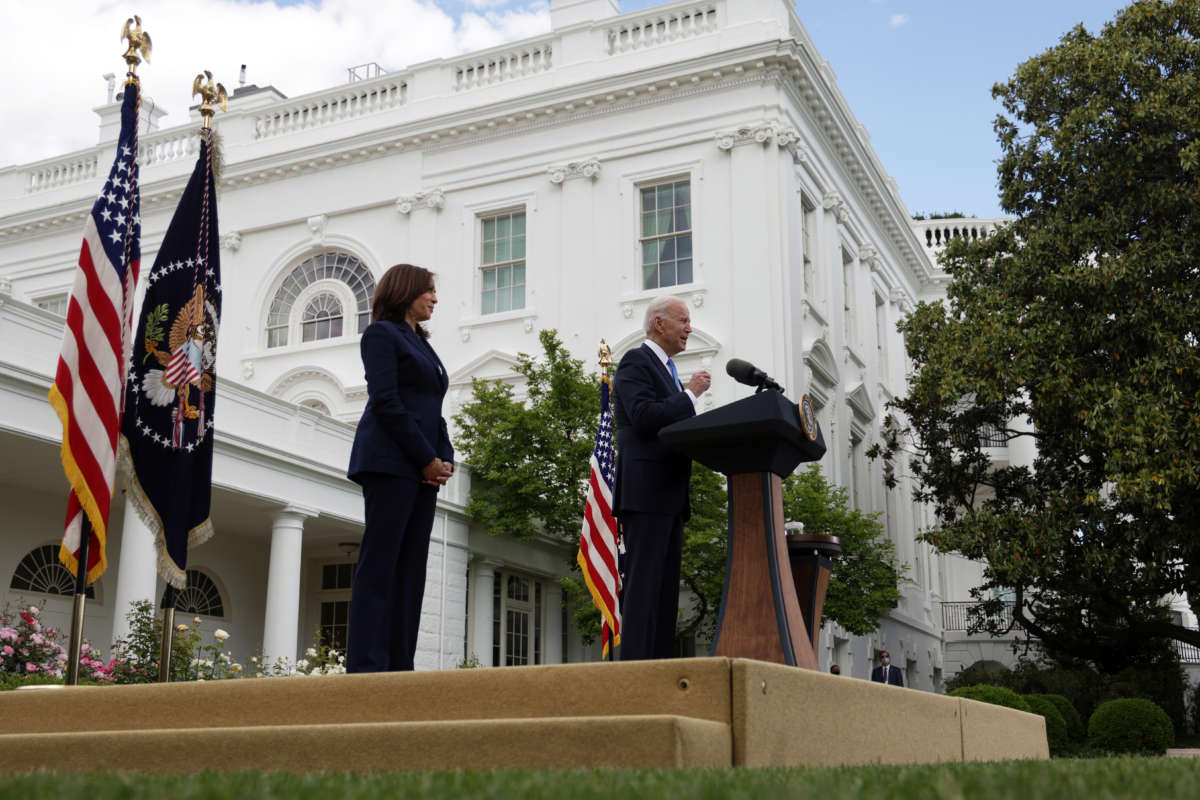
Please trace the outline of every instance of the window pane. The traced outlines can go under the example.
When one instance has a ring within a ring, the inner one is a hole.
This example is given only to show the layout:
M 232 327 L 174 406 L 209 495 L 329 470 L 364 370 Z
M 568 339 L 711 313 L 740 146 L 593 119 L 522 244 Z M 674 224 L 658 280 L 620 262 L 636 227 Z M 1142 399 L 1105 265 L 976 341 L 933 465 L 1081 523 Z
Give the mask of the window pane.
M 343 330 L 343 318 L 339 316 L 330 320 L 330 337 L 338 337 L 342 336 Z
M 497 219 L 496 235 L 497 239 L 507 238 L 510 236 L 511 226 L 511 218 L 508 216 L 504 216 Z
M 496 279 L 497 271 L 494 269 L 490 269 L 482 272 L 482 285 L 484 290 L 488 291 L 496 289 Z
M 658 265 L 654 263 L 643 265 L 643 289 L 649 289 L 658 288 Z
M 675 238 L 660 241 L 660 249 L 659 262 L 673 261 L 676 257 L 675 252 Z
M 692 263 L 691 259 L 681 259 L 677 264 L 677 284 L 691 283 L 693 279 L 692 268 Z
M 511 307 L 514 309 L 520 309 L 525 307 L 525 287 L 522 285 L 512 287 L 511 292 Z
M 513 285 L 524 285 L 525 281 L 525 264 L 523 263 L 512 265 L 512 279 Z
M 482 264 L 488 264 L 495 263 L 496 259 L 495 254 L 495 244 L 492 242 L 487 242 L 483 245 Z
M 485 291 L 482 296 L 481 301 L 481 312 L 486 314 L 495 312 L 495 291 Z
M 510 256 L 510 240 L 506 238 L 496 241 L 495 261 L 500 262 L 509 260 Z
M 675 205 L 679 206 L 690 205 L 690 182 L 686 181 L 675 183 Z
M 657 208 L 661 210 L 665 209 L 669 210 L 674 205 L 673 200 L 673 188 L 671 184 L 657 186 Z
M 496 220 L 492 218 L 484 220 L 483 225 L 483 239 L 486 241 L 496 239 Z
M 496 311 L 501 312 L 511 310 L 511 294 L 509 288 L 499 288 L 496 293 Z
M 642 206 L 642 211 L 652 211 L 656 209 L 655 199 L 656 195 L 654 187 L 648 187 L 641 190 Z
M 676 237 L 676 252 L 678 258 L 691 258 L 692 254 L 692 244 L 691 235 L 683 235 Z
M 656 219 L 656 214 L 652 212 L 642 214 L 642 237 L 657 236 Z
M 505 288 L 511 285 L 512 282 L 511 277 L 511 267 L 505 266 L 494 270 L 497 275 L 497 288 Z
M 688 230 L 691 228 L 690 215 L 690 208 L 685 206 L 675 208 L 675 230 Z
M 676 284 L 676 265 L 674 261 L 664 261 L 660 266 L 659 272 L 660 276 L 660 286 L 671 286 Z
M 657 257 L 658 247 L 657 242 L 651 241 L 647 242 L 643 242 L 642 249 L 642 256 L 643 266 L 657 264 Z
M 657 213 L 657 227 L 659 235 L 673 232 L 674 229 L 672 224 L 673 220 L 673 213 L 670 209 L 664 210 L 660 209 Z
M 526 241 L 524 236 L 517 236 L 512 239 L 512 253 L 511 257 L 514 259 L 522 259 L 526 256 L 525 245 Z
M 526 231 L 526 216 L 523 212 L 512 215 L 512 236 L 524 236 Z

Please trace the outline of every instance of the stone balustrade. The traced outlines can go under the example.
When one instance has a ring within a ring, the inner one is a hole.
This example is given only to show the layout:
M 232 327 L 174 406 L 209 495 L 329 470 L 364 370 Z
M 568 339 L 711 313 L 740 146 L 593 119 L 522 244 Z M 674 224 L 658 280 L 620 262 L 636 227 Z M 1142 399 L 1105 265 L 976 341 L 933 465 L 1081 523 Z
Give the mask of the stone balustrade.
M 524 41 L 519 46 L 497 51 L 486 51 L 450 61 L 454 76 L 454 91 L 459 92 L 537 74 L 552 69 L 555 37 L 544 38 Z
M 612 55 L 650 47 L 715 31 L 718 27 L 718 2 L 705 2 L 662 9 L 653 9 L 647 13 L 636 16 L 624 15 L 618 22 L 607 29 L 608 54 Z
M 196 124 L 169 129 L 155 134 L 146 135 L 139 138 L 139 165 L 143 168 L 153 165 L 194 159 L 199 150 L 199 130 Z
M 33 193 L 92 180 L 97 175 L 99 147 L 87 151 L 74 153 L 66 157 L 34 166 L 29 169 L 26 176 L 25 187 L 27 193 Z
M 953 239 L 963 237 L 975 240 L 985 238 L 993 234 L 1006 222 L 1006 218 L 996 218 L 986 219 L 969 217 L 926 220 L 913 220 L 912 226 L 919 240 L 931 254 L 939 252 Z
M 405 104 L 407 100 L 407 76 L 392 73 L 367 81 L 359 81 L 284 102 L 255 116 L 253 120 L 253 138 L 259 140 L 315 128 L 340 121 L 359 118 L 390 110 Z

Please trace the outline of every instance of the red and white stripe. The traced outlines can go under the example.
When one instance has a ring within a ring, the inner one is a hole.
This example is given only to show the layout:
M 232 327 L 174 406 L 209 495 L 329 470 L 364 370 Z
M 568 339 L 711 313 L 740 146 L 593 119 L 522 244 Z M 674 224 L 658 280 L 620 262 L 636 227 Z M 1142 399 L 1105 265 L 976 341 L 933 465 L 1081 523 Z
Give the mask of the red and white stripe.
M 99 547 L 89 549 L 88 570 L 90 581 L 106 567 L 104 545 L 116 471 L 116 452 L 124 385 L 128 366 L 124 353 L 124 326 L 131 317 L 125 287 L 115 266 L 109 262 L 92 214 L 88 215 L 73 288 L 70 299 L 62 348 L 50 397 L 63 425 L 62 458 L 71 486 L 62 550 L 73 557 L 79 548 L 83 511 L 88 514 Z M 130 284 L 136 283 L 138 263 L 129 264 Z
M 603 617 L 602 643 L 604 652 L 608 651 L 611 640 L 619 645 L 620 617 L 618 604 L 619 590 L 619 577 L 617 559 L 618 527 L 612 512 L 612 489 L 603 478 L 596 456 L 590 458 L 590 474 L 578 556 L 577 560 L 593 598 Z

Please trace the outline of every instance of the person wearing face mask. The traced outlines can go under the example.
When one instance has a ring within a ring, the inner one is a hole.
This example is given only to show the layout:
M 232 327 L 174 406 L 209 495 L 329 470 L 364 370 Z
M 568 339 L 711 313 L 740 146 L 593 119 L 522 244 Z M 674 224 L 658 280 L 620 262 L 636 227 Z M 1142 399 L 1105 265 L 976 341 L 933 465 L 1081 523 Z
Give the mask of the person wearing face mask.
M 891 665 L 889 652 L 885 650 L 880 652 L 880 665 L 873 670 L 871 676 L 871 681 L 898 686 L 904 686 L 902 674 L 899 668 Z
M 426 566 L 437 493 L 453 473 L 453 451 L 441 409 L 448 386 L 448 373 L 427 340 L 429 335 L 422 324 L 431 318 L 437 299 L 433 276 L 427 269 L 398 263 L 382 276 L 373 297 L 372 321 L 362 334 L 360 346 L 369 396 L 352 447 L 348 477 L 362 486 L 365 506 L 365 526 L 352 588 L 346 664 L 348 672 L 413 670 L 426 573 Z

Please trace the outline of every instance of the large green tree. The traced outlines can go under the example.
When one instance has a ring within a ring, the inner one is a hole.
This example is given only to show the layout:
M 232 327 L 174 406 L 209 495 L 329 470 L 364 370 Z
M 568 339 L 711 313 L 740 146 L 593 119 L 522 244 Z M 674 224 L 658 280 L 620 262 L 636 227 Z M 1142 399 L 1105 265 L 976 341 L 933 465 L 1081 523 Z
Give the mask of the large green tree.
M 1197 360 L 1200 265 L 1200 0 L 1145 0 L 1123 10 L 1097 36 L 1078 26 L 1050 50 L 1019 65 L 1013 78 L 993 89 L 1005 112 L 997 118 L 1001 206 L 1016 219 L 991 238 L 950 245 L 941 261 L 952 280 L 945 302 L 921 304 L 902 326 L 915 371 L 908 394 L 894 403 L 895 422 L 885 448 L 894 460 L 900 449 L 911 449 L 918 499 L 934 504 L 939 524 L 925 537 L 940 549 L 984 561 L 986 582 L 977 597 L 1002 588 L 1016 591 L 1015 623 L 1038 638 L 1053 657 L 1088 660 L 1112 672 L 1140 659 L 1156 660 L 1170 637 L 1200 644 L 1200 633 L 1171 623 L 1162 598 L 1176 591 L 1200 600 L 1200 364 Z M 997 429 L 1012 449 L 1028 441 L 1037 451 L 1030 465 L 996 466 L 979 433 Z
M 455 418 L 459 431 L 456 443 L 460 456 L 472 468 L 473 480 L 466 511 L 491 533 L 525 539 L 543 533 L 572 546 L 578 543 L 589 467 L 599 414 L 598 377 L 585 371 L 582 362 L 572 358 L 553 330 L 540 331 L 541 356 L 519 355 L 516 371 L 523 379 L 524 398 L 514 385 L 493 381 L 473 380 L 472 397 Z M 873 631 L 880 616 L 897 601 L 895 554 L 875 518 L 848 509 L 844 491 L 828 485 L 814 468 L 784 481 L 784 501 L 787 518 L 805 521 L 807 530 L 841 536 L 846 553 L 837 563 L 826 606 L 826 616 L 856 634 Z M 680 581 L 689 592 L 678 623 L 678 635 L 710 639 L 719 612 L 726 560 L 727 495 L 724 477 L 697 463 L 691 476 L 691 517 L 686 526 Z M 600 618 L 578 571 L 563 581 L 573 607 L 573 622 L 587 643 L 599 636 Z
M 883 615 L 898 603 L 900 575 L 904 568 L 897 560 L 893 543 L 886 538 L 877 514 L 851 508 L 846 489 L 832 485 L 825 479 L 817 465 L 813 464 L 783 480 L 782 496 L 786 520 L 803 522 L 805 534 L 833 535 L 839 537 L 843 551 L 834 561 L 822 618 L 837 624 L 852 633 L 862 635 L 876 630 Z

